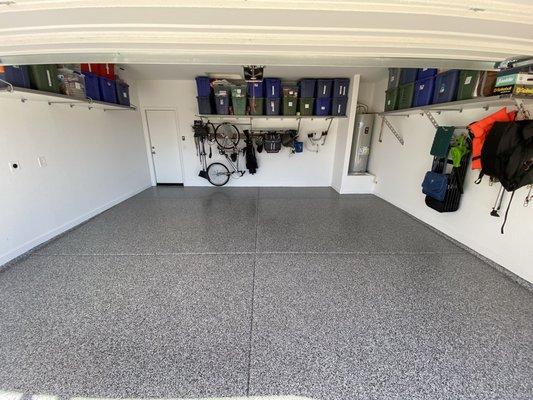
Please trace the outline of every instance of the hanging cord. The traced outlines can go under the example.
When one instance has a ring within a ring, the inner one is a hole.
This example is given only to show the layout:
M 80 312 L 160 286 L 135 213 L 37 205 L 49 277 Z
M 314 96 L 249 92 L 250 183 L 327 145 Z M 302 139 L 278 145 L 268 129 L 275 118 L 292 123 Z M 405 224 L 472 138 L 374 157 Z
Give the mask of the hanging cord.
M 515 193 L 515 191 L 513 191 L 511 195 L 511 197 L 508 204 L 505 214 L 504 221 L 501 227 L 501 234 L 504 234 L 504 228 L 506 224 L 510 207 Z
M 533 184 L 530 184 L 529 186 L 528 184 L 529 190 L 524 201 L 524 207 L 528 207 L 529 203 L 533 200 L 532 190 L 533 192 Z

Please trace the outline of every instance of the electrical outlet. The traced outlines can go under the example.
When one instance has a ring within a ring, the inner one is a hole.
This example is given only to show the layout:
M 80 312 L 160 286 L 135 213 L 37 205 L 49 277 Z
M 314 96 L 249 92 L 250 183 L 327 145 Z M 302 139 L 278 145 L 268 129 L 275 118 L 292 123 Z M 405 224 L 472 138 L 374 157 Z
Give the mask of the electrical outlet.
M 38 156 L 37 159 L 39 166 L 40 167 L 42 168 L 47 166 L 47 161 L 45 157 L 46 156 Z
M 17 161 L 11 161 L 9 164 L 10 169 L 12 173 L 14 173 L 18 172 L 21 168 L 21 164 Z

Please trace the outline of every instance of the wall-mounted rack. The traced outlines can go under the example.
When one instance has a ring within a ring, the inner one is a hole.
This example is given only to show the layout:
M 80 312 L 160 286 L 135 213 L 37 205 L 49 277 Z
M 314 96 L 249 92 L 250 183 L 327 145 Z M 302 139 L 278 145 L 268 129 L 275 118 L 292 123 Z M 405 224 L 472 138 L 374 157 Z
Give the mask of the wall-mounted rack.
M 386 124 L 387 126 L 401 144 L 403 145 L 404 141 L 402 135 L 398 132 L 390 121 L 388 117 L 407 117 L 418 114 L 426 116 L 435 128 L 439 126 L 433 114 L 440 114 L 444 112 L 456 112 L 461 113 L 465 110 L 470 109 L 483 109 L 487 110 L 492 107 L 515 106 L 523 113 L 524 117 L 528 117 L 528 112 L 524 107 L 524 101 L 533 100 L 531 97 L 508 95 L 496 95 L 498 96 L 480 97 L 467 100 L 457 101 L 446 103 L 435 104 L 426 106 L 383 112 L 377 114 L 382 118 L 382 122 L 379 137 L 379 142 L 382 142 L 383 131 Z M 459 128 L 467 128 L 465 127 L 456 127 Z
M 231 115 L 209 114 L 198 114 L 197 117 L 207 122 L 218 119 L 218 120 L 231 121 L 235 125 L 245 125 L 250 126 L 250 130 L 256 132 L 260 132 L 253 128 L 253 120 L 271 120 L 282 121 L 286 119 L 288 120 L 297 122 L 297 132 L 300 133 L 301 120 L 314 120 L 329 121 L 328 126 L 325 132 L 329 133 L 330 128 L 334 119 L 344 119 L 348 116 L 287 116 L 280 115 L 278 116 L 260 115 Z M 262 131 L 267 131 L 263 127 Z M 242 120 L 246 121 L 248 122 L 242 122 Z
M 50 106 L 58 104 L 62 104 L 70 106 L 70 108 L 79 107 L 85 107 L 89 109 L 100 109 L 104 111 L 132 111 L 137 109 L 135 105 L 126 106 L 118 104 L 96 101 L 89 98 L 83 99 L 70 97 L 66 95 L 23 88 L 16 87 L 9 85 L 8 86 L 0 88 L 0 98 L 6 98 L 17 99 L 24 103 L 31 101 L 46 102 Z

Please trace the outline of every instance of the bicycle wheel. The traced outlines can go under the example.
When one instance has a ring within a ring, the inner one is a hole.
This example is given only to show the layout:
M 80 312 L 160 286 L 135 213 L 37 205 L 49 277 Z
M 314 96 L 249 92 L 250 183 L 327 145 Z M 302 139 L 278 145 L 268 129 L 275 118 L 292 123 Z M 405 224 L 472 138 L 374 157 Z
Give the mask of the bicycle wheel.
M 229 180 L 231 174 L 230 173 L 228 168 L 224 164 L 216 162 L 209 165 L 207 169 L 207 173 L 208 179 L 211 184 L 215 186 L 222 186 L 226 184 Z
M 208 135 L 207 137 L 209 142 L 211 143 L 215 142 L 215 133 L 216 129 L 214 124 L 212 122 L 208 121 L 206 124 L 208 129 Z
M 215 132 L 215 140 L 218 145 L 223 149 L 231 149 L 236 148 L 240 140 L 240 133 L 238 129 L 235 125 L 227 123 L 222 123 L 216 127 Z

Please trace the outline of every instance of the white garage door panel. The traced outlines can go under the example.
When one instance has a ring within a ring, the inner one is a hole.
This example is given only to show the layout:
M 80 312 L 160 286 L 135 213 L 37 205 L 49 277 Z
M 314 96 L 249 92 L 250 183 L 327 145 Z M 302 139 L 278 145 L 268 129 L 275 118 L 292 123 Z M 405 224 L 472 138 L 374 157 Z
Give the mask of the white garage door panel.
M 156 183 L 183 183 L 183 178 L 180 157 L 180 149 L 174 111 L 168 110 L 147 110 L 146 115 L 152 149 L 152 154 L 156 178 Z

